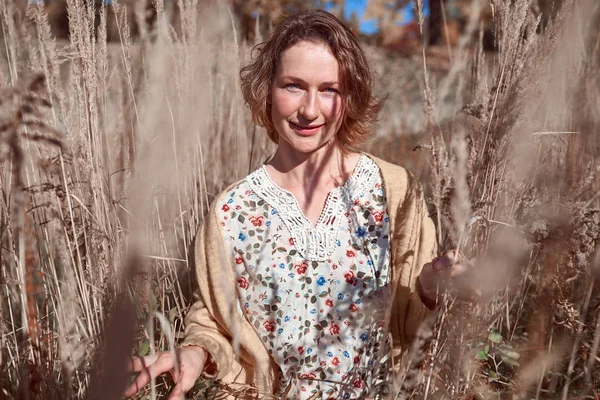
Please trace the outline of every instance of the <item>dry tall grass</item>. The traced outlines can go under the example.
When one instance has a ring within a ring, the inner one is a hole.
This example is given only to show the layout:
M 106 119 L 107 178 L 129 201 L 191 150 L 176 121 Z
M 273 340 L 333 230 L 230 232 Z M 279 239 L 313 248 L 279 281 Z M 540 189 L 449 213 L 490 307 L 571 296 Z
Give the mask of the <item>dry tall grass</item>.
M 1 363 L 2 396 L 9 398 L 117 398 L 126 378 L 124 362 L 132 350 L 140 354 L 167 349 L 182 335 L 182 317 L 190 303 L 189 252 L 191 241 L 213 196 L 225 185 L 244 176 L 264 160 L 272 149 L 261 129 L 252 126 L 238 89 L 238 67 L 248 55 L 249 44 L 238 42 L 233 18 L 225 4 L 207 6 L 195 0 L 178 0 L 178 26 L 172 27 L 162 0 L 128 8 L 118 4 L 98 8 L 84 0 L 68 0 L 70 42 L 55 41 L 42 6 L 23 7 L 17 0 L 0 2 L 3 56 L 0 60 L 0 162 Z M 473 264 L 473 298 L 449 301 L 424 324 L 406 365 L 398 370 L 391 398 L 600 398 L 600 326 L 600 176 L 598 129 L 600 125 L 600 6 L 593 0 L 566 0 L 554 18 L 542 27 L 534 0 L 515 2 L 472 0 L 471 20 L 446 69 L 439 69 L 429 50 L 411 59 L 392 59 L 369 48 L 383 84 L 392 94 L 371 151 L 416 170 L 430 185 L 429 195 L 443 248 L 459 248 Z M 484 53 L 478 14 L 492 9 L 498 53 Z M 133 40 L 128 20 L 143 21 L 146 4 L 156 7 L 156 23 Z M 162 377 L 147 394 L 165 394 L 171 383 Z M 108 44 L 106 25 L 115 26 L 120 42 Z M 422 132 L 419 136 L 404 134 L 415 129 Z M 199 383 L 197 393 L 210 384 Z M 414 82 L 419 90 L 407 89 Z

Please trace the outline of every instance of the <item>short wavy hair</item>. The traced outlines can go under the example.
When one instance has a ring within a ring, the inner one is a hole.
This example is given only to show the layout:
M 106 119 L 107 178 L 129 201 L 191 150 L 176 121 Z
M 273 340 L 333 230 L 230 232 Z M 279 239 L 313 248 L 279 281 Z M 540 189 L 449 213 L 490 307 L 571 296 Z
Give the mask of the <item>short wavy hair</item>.
M 371 126 L 377 119 L 384 101 L 373 94 L 374 76 L 356 35 L 336 17 L 323 10 L 314 9 L 297 13 L 283 19 L 271 33 L 266 41 L 254 46 L 251 53 L 252 61 L 240 70 L 241 88 L 245 102 L 251 110 L 254 123 L 266 128 L 268 136 L 273 142 L 278 143 L 278 134 L 272 121 L 270 105 L 268 101 L 282 52 L 303 40 L 327 45 L 339 64 L 342 105 L 342 122 L 337 135 L 342 144 L 348 147 L 355 147 L 364 143 L 371 135 Z

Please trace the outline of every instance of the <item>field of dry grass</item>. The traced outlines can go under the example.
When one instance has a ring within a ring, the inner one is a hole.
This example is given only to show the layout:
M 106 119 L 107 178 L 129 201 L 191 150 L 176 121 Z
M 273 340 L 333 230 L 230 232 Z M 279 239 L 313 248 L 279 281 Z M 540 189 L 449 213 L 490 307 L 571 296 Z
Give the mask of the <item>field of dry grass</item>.
M 0 333 L 0 398 L 63 399 L 73 398 L 118 399 L 127 379 L 124 363 L 131 353 L 143 354 L 172 348 L 180 337 L 192 286 L 188 274 L 191 242 L 213 197 L 224 187 L 259 166 L 273 150 L 262 129 L 253 125 L 239 93 L 238 70 L 247 58 L 251 44 L 239 41 L 235 19 L 224 4 L 198 8 L 197 1 L 181 0 L 178 27 L 171 27 L 162 1 L 157 1 L 157 24 L 133 38 L 128 21 L 145 18 L 120 4 L 96 9 L 91 1 L 67 0 L 70 42 L 54 40 L 42 6 L 22 7 L 20 0 L 0 1 Z M 389 398 L 460 399 L 600 399 L 600 43 L 600 4 L 594 0 L 565 0 L 553 19 L 541 28 L 536 1 L 474 0 L 465 32 L 449 55 L 430 48 L 412 55 L 394 55 L 369 46 L 367 50 L 389 99 L 373 140 L 366 150 L 412 169 L 428 186 L 428 197 L 443 249 L 458 248 L 473 265 L 471 298 L 446 301 L 423 325 L 413 348 L 396 373 Z M 483 52 L 480 13 L 492 11 L 497 52 Z M 170 378 L 161 378 L 142 395 L 151 398 L 169 392 Z M 120 40 L 107 43 L 107 23 Z M 210 382 L 200 382 L 195 392 L 199 399 Z

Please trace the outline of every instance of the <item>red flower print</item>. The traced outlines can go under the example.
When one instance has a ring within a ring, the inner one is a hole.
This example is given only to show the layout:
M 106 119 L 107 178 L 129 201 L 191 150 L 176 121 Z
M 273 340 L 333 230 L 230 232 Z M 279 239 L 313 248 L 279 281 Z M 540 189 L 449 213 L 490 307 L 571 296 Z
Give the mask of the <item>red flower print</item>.
M 309 380 L 314 379 L 316 378 L 316 374 L 312 372 L 308 373 L 305 373 L 300 375 L 299 378 L 302 379 L 307 379 Z
M 250 195 L 252 192 L 251 190 L 246 190 L 245 193 L 246 196 Z
M 374 218 L 376 222 L 381 222 L 383 221 L 384 213 L 380 211 L 374 211 L 373 214 Z
M 349 308 L 351 312 L 355 312 L 358 311 L 358 307 L 354 304 L 351 304 Z
M 304 262 L 300 265 L 296 265 L 296 272 L 299 274 L 304 274 L 306 271 L 308 267 L 308 264 L 305 262 Z
M 327 306 L 332 307 L 333 307 L 333 301 L 331 299 L 327 299 L 325 303 Z
M 224 204 L 222 207 L 222 211 L 226 212 L 230 210 L 230 206 L 229 208 L 228 204 Z
M 357 284 L 357 280 L 353 271 L 349 271 L 345 273 L 344 276 L 345 279 L 348 284 L 352 284 L 353 286 Z
M 305 350 L 303 346 L 299 346 L 301 347 L 298 347 L 298 352 L 301 356 L 303 354 Z
M 259 227 L 263 225 L 263 216 L 251 216 L 249 218 L 254 227 Z
M 346 256 L 350 258 L 355 257 L 356 254 L 355 253 L 353 250 L 347 250 L 346 255 Z
M 363 388 L 364 384 L 361 378 L 356 378 L 353 382 L 353 386 L 360 389 L 361 388 Z
M 244 277 L 240 277 L 237 281 L 239 285 L 239 287 L 243 289 L 247 289 L 249 286 L 247 279 Z
M 359 205 L 360 203 L 359 199 L 355 199 L 353 202 L 354 205 Z
M 331 362 L 333 366 L 336 366 L 340 364 L 340 361 L 337 356 L 333 358 Z
M 235 209 L 239 211 L 240 209 L 241 211 L 241 206 L 239 205 L 237 205 L 236 204 Z
M 350 325 L 350 321 L 349 320 L 345 320 L 344 323 L 345 325 L 349 326 Z
M 276 325 L 274 321 L 265 321 L 263 325 L 265 329 L 267 332 L 271 332 L 275 331 L 275 327 Z
M 355 356 L 353 362 L 354 360 L 354 364 L 358 364 L 360 360 L 359 356 Z
M 324 367 L 327 365 L 327 362 L 325 361 L 321 361 L 320 364 L 323 368 Z
M 338 325 L 333 322 L 331 322 L 329 329 L 329 331 L 331 335 L 335 335 L 339 334 L 340 330 L 340 329 L 339 325 Z
M 288 242 L 290 246 L 294 246 L 295 245 L 294 240 L 291 236 L 288 241 Z
M 338 265 L 337 264 L 333 264 L 332 267 L 335 271 L 338 267 Z
M 299 298 L 300 296 L 299 292 L 298 294 L 297 292 L 295 295 L 296 298 Z
M 236 256 L 235 258 L 235 262 L 238 266 L 239 265 L 243 263 L 243 258 L 240 256 Z

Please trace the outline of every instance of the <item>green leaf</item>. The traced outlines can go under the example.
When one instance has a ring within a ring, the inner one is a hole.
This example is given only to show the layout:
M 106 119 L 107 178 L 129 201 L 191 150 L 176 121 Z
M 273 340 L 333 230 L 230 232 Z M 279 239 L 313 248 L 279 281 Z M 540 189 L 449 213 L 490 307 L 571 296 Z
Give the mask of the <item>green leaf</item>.
M 137 354 L 141 357 L 145 356 L 149 353 L 150 349 L 150 345 L 148 340 L 145 340 L 142 344 Z
M 476 359 L 479 360 L 484 360 L 484 361 L 488 359 L 488 354 L 486 350 L 480 350 L 476 355 Z
M 496 343 L 500 343 L 502 340 L 502 336 L 497 331 L 493 330 L 488 334 L 488 338 L 491 342 Z

